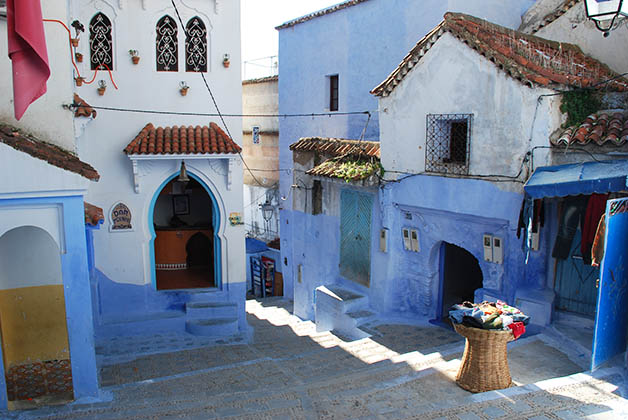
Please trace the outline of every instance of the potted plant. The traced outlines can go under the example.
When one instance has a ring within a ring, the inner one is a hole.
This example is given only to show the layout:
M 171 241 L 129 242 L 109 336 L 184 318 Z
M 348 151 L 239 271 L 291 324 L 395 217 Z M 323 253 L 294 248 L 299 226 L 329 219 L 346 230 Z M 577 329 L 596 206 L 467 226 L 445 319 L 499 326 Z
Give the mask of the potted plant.
M 140 59 L 139 55 L 137 50 L 132 49 L 128 51 L 131 57 L 133 64 L 137 65 L 139 63 Z
M 80 77 L 75 77 L 75 82 L 78 87 L 82 86 L 83 82 L 86 79 L 83 77 L 78 76 Z
M 223 65 L 226 69 L 227 68 L 230 66 L 230 58 L 229 54 L 224 54 L 223 59 Z
M 98 85 L 99 86 L 97 90 L 99 95 L 102 96 L 104 95 L 106 88 L 106 84 L 105 80 L 99 80 Z
M 189 87 L 185 81 L 181 81 L 180 84 L 180 92 L 181 96 L 186 96 L 189 89 Z
M 71 45 L 76 48 L 79 44 L 79 39 L 80 33 L 85 31 L 84 25 L 79 22 L 81 21 L 75 20 L 71 23 L 71 25 L 75 30 L 75 38 L 70 38 Z
M 78 52 L 75 53 L 75 58 L 78 63 L 82 63 L 83 61 L 83 54 Z

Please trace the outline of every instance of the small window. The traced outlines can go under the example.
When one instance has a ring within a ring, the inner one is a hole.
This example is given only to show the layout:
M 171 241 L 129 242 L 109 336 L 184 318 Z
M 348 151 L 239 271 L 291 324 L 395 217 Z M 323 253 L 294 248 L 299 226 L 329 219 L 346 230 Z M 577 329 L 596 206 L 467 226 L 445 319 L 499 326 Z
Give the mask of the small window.
M 112 24 L 108 17 L 102 13 L 97 13 L 92 19 L 89 26 L 90 34 L 90 62 L 91 70 L 113 70 L 113 63 Z
M 199 17 L 193 17 L 188 22 L 186 26 L 186 39 L 185 43 L 186 69 L 187 72 L 207 72 L 207 33 L 205 25 Z
M 322 186 L 321 181 L 317 180 L 313 180 L 312 197 L 312 214 L 315 215 L 323 213 L 322 208 Z
M 338 75 L 330 75 L 329 78 L 329 111 L 338 111 L 338 104 L 339 94 L 338 90 L 339 88 L 339 84 Z
M 457 174 L 468 174 L 469 158 L 469 141 L 471 130 L 471 126 L 472 114 L 428 114 L 427 119 L 426 146 L 426 171 L 438 173 Z
M 176 23 L 169 15 L 164 15 L 158 22 L 156 26 L 156 65 L 157 71 L 170 71 L 174 72 L 178 71 L 178 31 Z

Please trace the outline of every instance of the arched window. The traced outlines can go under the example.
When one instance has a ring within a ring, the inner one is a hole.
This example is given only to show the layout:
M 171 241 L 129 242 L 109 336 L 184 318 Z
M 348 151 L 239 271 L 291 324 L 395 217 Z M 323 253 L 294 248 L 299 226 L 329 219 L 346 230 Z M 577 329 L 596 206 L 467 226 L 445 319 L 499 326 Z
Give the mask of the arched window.
M 185 43 L 186 63 L 186 71 L 191 72 L 207 72 L 207 33 L 205 25 L 199 17 L 193 17 L 188 22 L 186 26 L 186 39 Z
M 157 71 L 178 71 L 178 41 L 177 37 L 178 31 L 176 23 L 169 15 L 164 15 L 158 22 L 156 26 L 156 61 Z
M 99 69 L 104 70 L 108 68 L 113 71 L 113 54 L 112 31 L 112 25 L 110 20 L 102 13 L 97 13 L 92 19 L 89 26 L 90 34 L 90 57 L 91 69 L 94 70 Z

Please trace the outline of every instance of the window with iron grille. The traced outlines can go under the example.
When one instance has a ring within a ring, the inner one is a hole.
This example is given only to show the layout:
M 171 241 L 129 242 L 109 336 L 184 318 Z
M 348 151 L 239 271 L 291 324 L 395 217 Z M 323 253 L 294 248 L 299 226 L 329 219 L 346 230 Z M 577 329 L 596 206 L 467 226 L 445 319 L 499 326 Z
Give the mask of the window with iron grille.
M 156 61 L 157 71 L 178 71 L 178 31 L 176 23 L 173 18 L 168 15 L 164 15 L 158 22 L 156 26 Z
M 427 114 L 426 145 L 426 171 L 429 172 L 453 174 L 468 174 L 469 166 L 469 155 L 472 114 Z
M 339 85 L 339 80 L 338 75 L 330 75 L 329 78 L 329 85 L 330 89 L 329 94 L 329 111 L 338 111 Z
M 113 70 L 113 54 L 112 31 L 112 26 L 111 22 L 107 16 L 100 12 L 91 19 L 89 27 L 90 33 L 90 60 L 91 70 L 107 70 L 105 69 Z
M 185 52 L 186 56 L 186 72 L 207 72 L 207 32 L 204 22 L 198 17 L 193 17 L 188 22 L 185 29 L 186 31 Z

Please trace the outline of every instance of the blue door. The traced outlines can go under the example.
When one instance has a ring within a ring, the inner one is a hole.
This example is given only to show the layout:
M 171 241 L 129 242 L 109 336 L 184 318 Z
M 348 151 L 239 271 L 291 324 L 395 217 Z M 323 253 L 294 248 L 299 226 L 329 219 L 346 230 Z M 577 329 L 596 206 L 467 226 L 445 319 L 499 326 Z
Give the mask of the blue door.
M 595 310 L 597 301 L 597 291 L 596 284 L 599 277 L 599 268 L 584 264 L 581 249 L 581 232 L 579 228 L 573 239 L 570 252 L 567 259 L 557 261 L 555 286 L 556 298 L 556 308 L 560 310 L 572 312 L 587 316 L 593 318 L 595 314 Z
M 340 237 L 340 274 L 346 278 L 368 287 L 370 283 L 370 244 L 372 196 L 370 195 L 350 190 L 341 190 Z
M 628 260 L 628 198 L 608 200 L 606 212 L 606 229 L 605 252 L 601 267 L 601 278 L 599 290 L 594 336 L 591 368 L 595 369 L 614 356 L 625 351 L 628 328 L 628 272 L 627 268 Z

